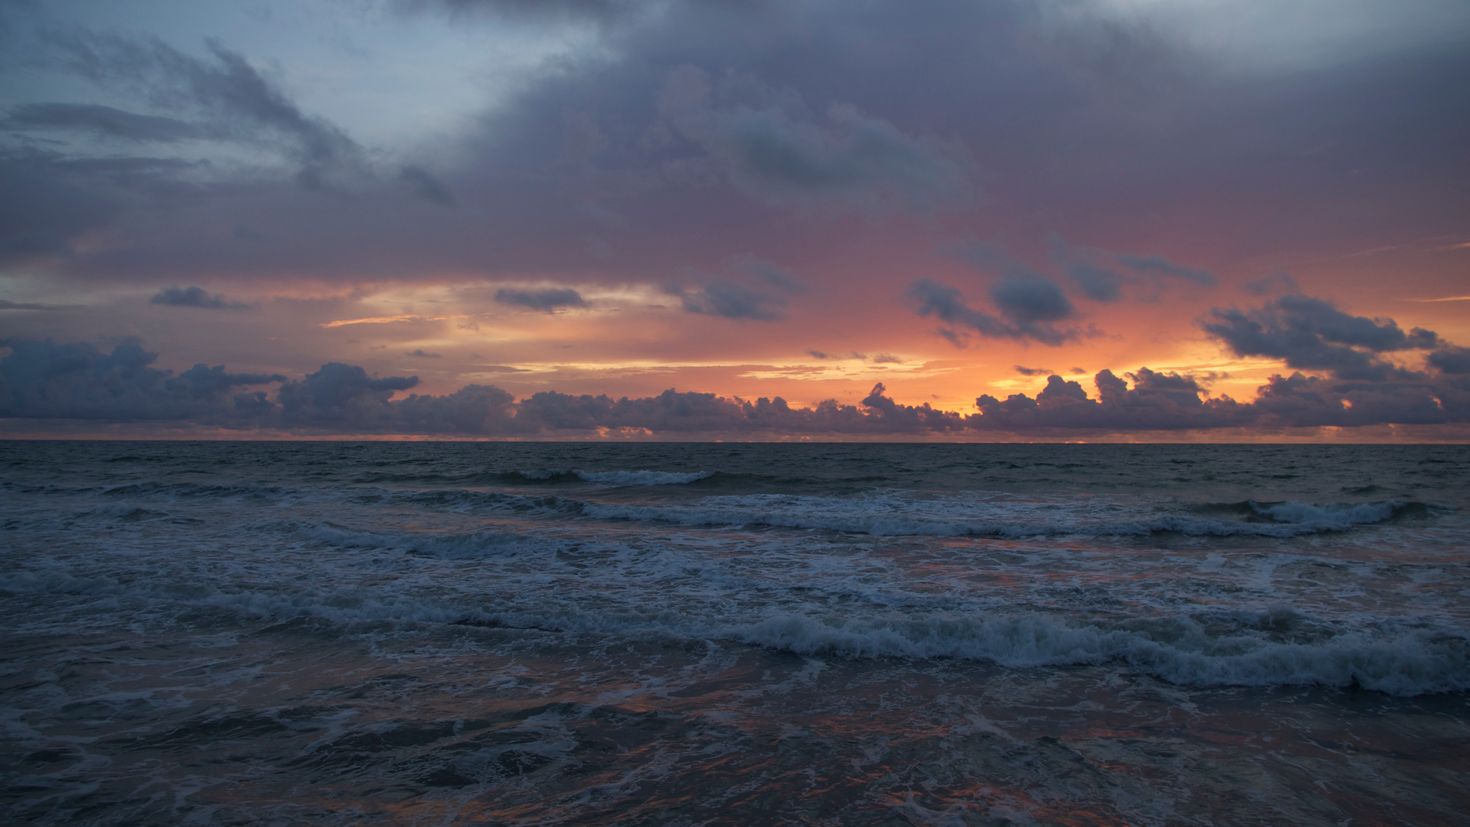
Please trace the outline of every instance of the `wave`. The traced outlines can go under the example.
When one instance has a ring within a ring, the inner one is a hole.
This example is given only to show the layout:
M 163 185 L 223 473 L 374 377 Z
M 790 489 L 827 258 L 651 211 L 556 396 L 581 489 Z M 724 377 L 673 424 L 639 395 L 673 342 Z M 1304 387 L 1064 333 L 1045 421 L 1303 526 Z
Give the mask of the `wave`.
M 261 485 L 140 482 L 105 487 L 99 493 L 104 496 L 161 496 L 181 498 L 230 498 L 235 497 L 258 498 L 271 498 L 298 493 L 292 489 L 270 485 Z
M 415 555 L 461 560 L 516 556 L 544 551 L 547 547 L 546 541 L 513 532 L 483 530 L 474 532 L 437 534 L 365 531 L 327 523 L 319 525 L 298 526 L 296 533 L 308 539 L 343 548 L 367 548 L 396 550 Z
M 1325 623 L 1279 609 L 1233 612 L 1227 616 L 1089 619 L 1037 612 L 941 611 L 919 615 L 768 612 L 742 619 L 690 615 L 671 606 L 591 610 L 572 601 L 557 609 L 533 600 L 523 609 L 487 602 L 471 592 L 443 600 L 392 590 L 266 588 L 212 589 L 200 583 L 144 578 L 120 581 L 112 575 L 82 576 L 67 567 L 46 571 L 19 571 L 0 584 L 0 593 L 83 595 L 110 603 L 128 595 L 146 597 L 152 612 L 163 599 L 182 608 L 211 608 L 282 621 L 306 618 L 347 625 L 393 623 L 442 624 L 609 638 L 680 642 L 711 640 L 761 647 L 806 656 L 976 661 L 1008 668 L 1057 668 L 1113 665 L 1176 684 L 1190 686 L 1301 686 L 1356 687 L 1405 696 L 1470 690 L 1470 640 L 1464 633 L 1387 618 Z M 541 552 L 547 545 L 521 535 L 486 532 L 422 536 L 367 532 L 326 525 L 318 529 L 320 539 L 337 545 L 399 548 L 433 556 L 470 557 Z
M 799 614 L 773 614 L 746 622 L 711 623 L 661 612 L 657 614 L 485 610 L 402 597 L 341 596 L 239 591 L 189 595 L 181 602 L 276 620 L 312 618 L 340 624 L 427 623 L 504 630 L 679 642 L 710 640 L 748 645 L 805 656 L 924 661 L 954 660 L 993 664 L 1004 668 L 1033 669 L 1115 665 L 1177 685 L 1200 687 L 1249 686 L 1294 686 L 1355 687 L 1401 696 L 1470 691 L 1470 641 L 1463 635 L 1427 628 L 1355 628 L 1308 641 L 1281 641 L 1240 626 L 1223 635 L 1209 635 L 1195 627 L 1191 633 L 1151 635 L 1139 629 L 1083 623 L 1045 614 L 957 615 L 912 619 L 817 617 Z M 45 583 L 18 577 L 5 590 L 26 591 L 55 589 L 100 596 L 113 593 L 116 584 L 93 583 L 67 576 Z M 1270 628 L 1269 618 L 1256 625 Z
M 714 472 L 708 471 L 676 472 L 645 470 L 629 470 L 595 471 L 574 470 L 574 474 L 585 482 L 610 486 L 645 486 L 686 485 L 712 477 Z
M 1043 615 L 1019 615 L 981 620 L 933 620 L 902 623 L 838 623 L 799 616 L 778 617 L 728 631 L 729 636 L 742 642 L 808 655 L 825 654 L 862 657 L 951 658 L 989 662 L 1008 667 L 1049 667 L 1090 665 L 1121 662 L 1136 671 L 1177 684 L 1196 686 L 1263 686 L 1286 685 L 1357 686 L 1400 696 L 1470 690 L 1470 641 L 1463 637 L 1417 629 L 1377 636 L 1353 631 L 1314 643 L 1280 642 L 1240 636 L 1221 638 L 1194 635 L 1167 641 L 1156 640 L 1136 631 L 1072 625 Z
M 369 472 L 358 476 L 355 481 L 361 483 L 421 483 L 487 485 L 502 484 L 536 484 L 540 485 L 574 483 L 585 483 L 616 487 L 686 485 L 717 476 L 714 471 L 697 471 L 685 472 L 644 470 L 526 469 L 503 472 L 468 472 L 456 474 L 417 473 L 409 472 Z
M 1214 519 L 1174 512 L 1138 513 L 1138 509 L 1120 504 L 1081 500 L 1055 502 L 1002 500 L 968 501 L 957 499 L 929 500 L 890 495 L 869 495 L 844 498 L 763 494 L 742 496 L 708 497 L 688 505 L 582 504 L 581 513 L 599 519 L 658 522 L 701 527 L 762 527 L 818 530 L 879 536 L 970 536 L 1020 539 L 1053 536 L 1119 537 L 1174 533 L 1192 536 L 1252 536 L 1281 538 L 1342 531 L 1387 522 L 1406 515 L 1428 513 L 1429 507 L 1421 503 L 1380 502 L 1339 505 L 1317 505 L 1293 502 L 1249 503 L 1247 520 Z
M 1237 514 L 1248 520 L 1293 525 L 1306 525 L 1322 527 L 1334 526 L 1344 530 L 1355 526 L 1386 522 L 1406 517 L 1430 515 L 1434 510 L 1433 506 L 1418 501 L 1377 501 L 1323 505 L 1291 501 L 1246 501 L 1202 504 L 1194 507 L 1196 511 Z

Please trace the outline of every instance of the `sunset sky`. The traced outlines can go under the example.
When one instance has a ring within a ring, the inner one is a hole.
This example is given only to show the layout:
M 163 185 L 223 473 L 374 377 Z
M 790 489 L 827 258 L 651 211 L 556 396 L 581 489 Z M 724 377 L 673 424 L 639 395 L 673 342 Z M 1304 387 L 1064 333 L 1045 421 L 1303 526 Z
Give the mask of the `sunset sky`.
M 972 439 L 1470 439 L 1470 4 L 1460 0 L 1044 0 L 986 2 L 495 0 L 81 0 L 65 3 L 0 0 L 0 434 L 417 434 L 483 436 L 861 436 Z

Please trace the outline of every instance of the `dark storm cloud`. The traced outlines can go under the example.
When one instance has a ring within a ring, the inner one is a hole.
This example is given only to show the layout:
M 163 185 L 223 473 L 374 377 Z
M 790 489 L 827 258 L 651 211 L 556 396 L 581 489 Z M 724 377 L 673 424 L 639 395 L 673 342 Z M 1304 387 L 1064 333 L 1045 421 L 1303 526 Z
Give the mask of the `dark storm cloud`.
M 104 105 L 51 102 L 40 102 L 14 107 L 0 124 L 0 128 L 16 130 L 76 130 L 112 138 L 136 141 L 174 142 L 200 136 L 200 130 L 195 125 L 173 118 L 134 113 Z
M 407 186 L 417 195 L 427 201 L 444 206 L 455 206 L 457 202 L 452 192 L 436 177 L 421 167 L 410 165 L 401 168 L 399 174 L 399 180 Z
M 742 284 L 729 282 L 711 282 L 697 289 L 680 293 L 683 308 L 686 312 L 740 320 L 775 321 L 785 317 L 786 300 L 784 296 L 769 292 L 762 292 Z
M 249 305 L 229 300 L 221 294 L 210 293 L 198 286 L 172 286 L 161 288 L 150 300 L 151 304 L 157 305 L 203 309 L 230 310 L 244 309 Z
M 921 316 L 932 316 L 952 326 L 965 328 L 986 337 L 1030 340 L 1050 345 L 1057 345 L 1079 335 L 1074 331 L 1055 328 L 1052 322 L 1071 318 L 1076 311 L 1057 286 L 1044 278 L 1010 277 L 998 282 L 989 293 L 1000 315 L 969 306 L 958 289 L 924 279 L 917 280 L 908 287 L 907 296 Z M 953 342 L 958 343 L 954 335 L 946 335 Z
M 73 306 L 31 302 L 18 302 L 2 299 L 0 299 L 0 311 L 6 310 L 23 311 L 51 311 L 55 310 L 68 309 Z
M 671 292 L 680 298 L 682 307 L 686 312 L 737 320 L 776 321 L 785 318 L 791 297 L 806 291 L 802 280 L 781 268 L 764 261 L 748 258 L 730 262 L 725 266 L 723 275 L 694 288 L 672 287 Z
M 986 337 L 1015 337 L 1015 331 L 994 315 L 969 307 L 958 289 L 924 279 L 920 279 L 911 284 L 907 292 L 907 297 L 916 304 L 919 316 L 933 316 L 948 324 L 973 330 Z M 948 338 L 953 342 L 958 334 L 950 329 Z
M 268 142 L 283 145 L 299 164 L 297 180 L 306 187 L 317 188 L 346 173 L 355 172 L 362 162 L 360 148 L 344 132 L 326 120 L 306 114 L 283 91 L 257 71 L 244 57 L 216 40 L 206 41 L 208 58 L 201 59 L 174 48 L 156 37 L 134 38 L 74 28 L 48 32 L 49 41 L 67 68 L 100 86 L 131 88 L 159 107 L 174 111 L 183 108 L 195 110 L 209 120 L 197 129 L 213 137 L 248 143 Z
M 457 17 L 472 14 L 490 14 L 512 19 L 563 21 L 589 20 L 594 22 L 605 23 L 636 12 L 640 5 L 634 0 L 397 0 L 397 6 L 406 11 L 440 11 Z
M 1204 286 L 1210 286 L 1216 284 L 1218 280 L 1213 274 L 1206 271 L 1181 265 L 1159 256 L 1121 256 L 1118 261 L 1139 273 L 1153 276 L 1176 279 Z
M 991 299 L 1002 314 L 1026 330 L 1040 323 L 1048 323 L 1071 318 L 1075 313 L 1074 307 L 1058 287 L 1048 279 L 1037 277 L 1011 277 L 998 282 L 990 291 Z
M 1123 299 L 1125 287 L 1133 288 L 1134 295 L 1144 300 L 1156 300 L 1166 288 L 1169 280 L 1204 286 L 1213 286 L 1219 281 L 1212 273 L 1180 264 L 1159 256 L 1118 255 L 1103 250 L 1072 246 L 1058 236 L 1048 241 L 1052 259 L 1090 300 L 1107 303 Z
M 1247 282 L 1242 285 L 1246 291 L 1255 295 L 1270 295 L 1280 293 L 1293 294 L 1302 292 L 1299 285 L 1290 274 L 1283 272 L 1277 272 Z
M 1284 217 L 1310 241 L 1445 221 L 1466 209 L 1466 196 L 1441 173 L 1459 163 L 1470 93 L 1457 79 L 1470 71 L 1470 52 L 1423 47 L 1387 58 L 1353 52 L 1262 79 L 1190 52 L 1147 23 L 1119 22 L 1087 4 L 983 3 L 469 2 L 421 0 L 405 7 L 457 12 L 457 25 L 501 25 L 503 15 L 558 21 L 617 21 L 597 28 L 595 47 L 545 64 L 444 148 L 451 161 L 433 174 L 465 214 L 406 209 L 409 192 L 433 202 L 445 192 L 397 171 L 412 159 L 393 158 L 383 179 L 327 209 L 256 170 L 210 167 L 218 183 L 201 194 L 144 204 L 76 174 L 40 194 L 56 213 L 33 231 L 8 230 L 33 257 L 47 251 L 54 272 L 105 278 L 284 277 L 432 279 L 451 272 L 490 276 L 576 273 L 625 282 L 638 274 L 678 272 L 748 250 L 787 249 L 808 241 L 814 228 L 884 210 L 914 213 L 985 204 L 984 220 L 1014 217 L 1047 234 L 1102 214 L 1167 215 L 1198 226 L 1227 227 L 1251 250 L 1278 242 Z M 353 181 L 369 156 L 336 126 L 303 110 L 256 63 L 218 43 L 196 56 L 156 40 L 60 30 L 46 42 L 72 72 L 107 88 L 139 94 L 150 106 L 117 109 L 186 118 L 211 136 L 282 155 L 307 186 Z M 1127 290 L 1118 278 L 1150 277 L 1179 283 L 1176 271 L 1094 261 L 1095 270 L 1064 268 L 1089 298 L 1110 302 Z M 243 257 L 235 246 L 199 242 L 247 224 L 273 240 Z M 133 241 L 128 250 L 77 248 L 80 234 L 102 227 Z M 169 232 L 129 232 L 159 214 L 170 218 Z M 894 248 L 918 250 L 928 243 L 893 232 Z
M 124 203 L 131 197 L 106 176 L 88 174 L 54 154 L 34 152 L 0 153 L 0 264 L 14 265 L 47 258 L 66 257 L 73 253 L 72 240 L 89 231 L 104 226 L 120 214 Z
M 1126 280 L 1120 273 L 1110 268 L 1083 261 L 1075 261 L 1065 264 L 1066 272 L 1089 299 L 1101 302 L 1114 302 L 1122 297 L 1122 287 Z
M 521 307 L 548 313 L 567 308 L 583 307 L 586 303 L 578 291 L 571 288 L 551 288 L 533 289 L 501 288 L 496 291 L 495 300 L 502 304 Z
M 1438 338 L 1433 331 L 1415 328 L 1405 332 L 1392 319 L 1374 319 L 1346 314 L 1324 300 L 1292 293 L 1276 299 L 1255 310 L 1215 309 L 1202 324 L 1203 328 L 1238 355 L 1279 358 L 1292 368 L 1329 371 L 1339 378 L 1354 380 L 1384 380 L 1405 377 L 1405 371 L 1380 358 L 1380 354 L 1397 351 L 1430 349 L 1436 346 Z

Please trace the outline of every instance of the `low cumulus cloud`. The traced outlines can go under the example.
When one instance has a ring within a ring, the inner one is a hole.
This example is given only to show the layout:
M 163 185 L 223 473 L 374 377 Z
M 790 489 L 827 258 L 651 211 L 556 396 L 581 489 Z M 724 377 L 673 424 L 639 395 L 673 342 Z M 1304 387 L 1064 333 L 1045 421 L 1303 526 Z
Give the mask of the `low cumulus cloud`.
M 221 294 L 211 293 L 198 286 L 171 286 L 162 288 L 150 298 L 150 304 L 165 306 L 215 310 L 236 310 L 248 308 L 247 304 L 230 300 Z
M 830 400 L 811 407 L 794 407 L 779 397 L 748 400 L 671 389 L 654 397 L 618 398 L 544 391 L 518 400 L 503 388 L 472 384 L 446 396 L 409 393 L 419 383 L 415 376 L 372 376 L 360 366 L 333 362 L 297 380 L 200 364 L 180 373 L 154 367 L 155 356 L 131 341 L 106 350 L 84 343 L 0 340 L 9 353 L 0 360 L 0 417 L 126 421 L 174 420 L 230 428 L 281 428 L 323 433 L 380 432 L 503 436 L 592 432 L 773 434 L 973 434 L 1159 431 L 1470 424 L 1470 349 L 1445 344 L 1433 331 L 1401 328 L 1391 320 L 1352 316 L 1318 299 L 1293 294 L 1252 310 L 1220 309 L 1202 323 L 1206 331 L 1239 355 L 1270 355 L 1301 371 L 1271 377 L 1250 403 L 1208 393 L 1205 377 L 1142 368 L 1122 375 L 1104 369 L 1093 376 L 1091 393 L 1082 383 L 1051 373 L 1039 393 L 976 397 L 976 412 L 964 413 L 898 403 L 881 383 L 856 405 Z M 1422 352 L 1426 369 L 1418 370 L 1382 362 L 1381 353 Z M 1046 372 L 1017 365 L 1023 376 Z
M 134 341 L 119 343 L 106 352 L 89 343 L 59 343 L 7 339 L 0 344 L 11 351 L 0 362 L 0 416 L 97 420 L 189 420 L 203 424 L 248 422 L 265 402 L 263 392 L 236 394 L 237 389 L 284 381 L 280 375 L 228 372 L 223 366 L 198 364 L 180 373 L 152 367 L 157 357 Z

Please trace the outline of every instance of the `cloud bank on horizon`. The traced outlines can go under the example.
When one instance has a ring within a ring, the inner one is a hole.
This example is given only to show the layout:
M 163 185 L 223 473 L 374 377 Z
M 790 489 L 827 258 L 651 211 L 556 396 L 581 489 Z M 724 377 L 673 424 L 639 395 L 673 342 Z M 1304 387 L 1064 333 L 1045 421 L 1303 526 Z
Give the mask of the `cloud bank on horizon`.
M 1450 438 L 1466 420 L 1470 320 L 1461 297 L 1470 255 L 1470 157 L 1470 6 L 1453 0 L 1216 3 L 1103 0 L 860 2 L 345 0 L 318 3 L 130 0 L 59 5 L 16 0 L 0 4 L 0 409 L 14 432 L 25 422 L 128 422 L 329 432 L 524 435 L 579 432 L 888 434 L 1221 432 L 1409 424 Z
M 0 360 L 0 416 L 43 420 L 176 421 L 227 428 L 301 429 L 318 432 L 527 436 L 616 431 L 626 434 L 893 435 L 1096 433 L 1235 428 L 1267 432 L 1293 428 L 1470 423 L 1470 349 L 1443 344 L 1434 332 L 1417 328 L 1405 333 L 1393 321 L 1351 316 L 1318 299 L 1291 294 L 1251 311 L 1220 309 L 1203 326 L 1239 355 L 1267 352 L 1293 365 L 1325 370 L 1326 376 L 1274 375 L 1250 403 L 1210 394 L 1197 377 L 1141 368 L 1124 379 L 1105 369 L 1094 376 L 1095 398 L 1077 382 L 1052 373 L 1036 396 L 1013 394 L 1003 400 L 987 394 L 975 399 L 976 414 L 896 403 L 880 382 L 856 406 L 829 400 L 810 408 L 792 406 L 779 396 L 751 401 L 708 393 L 667 390 L 656 396 L 636 398 L 543 391 L 518 400 L 501 387 L 475 384 L 444 395 L 420 394 L 394 397 L 419 385 L 417 376 L 373 377 L 360 366 L 331 362 L 297 380 L 277 375 L 238 373 L 200 363 L 178 374 L 151 366 L 156 357 L 134 342 L 123 342 L 106 353 L 89 344 L 0 340 L 11 352 Z M 1407 370 L 1383 361 L 1384 353 L 1410 350 L 1428 351 L 1426 371 Z

